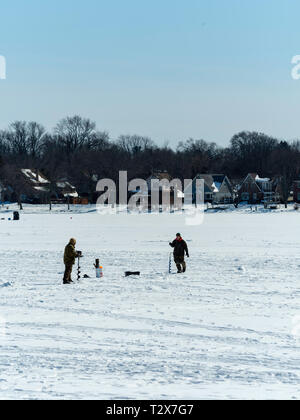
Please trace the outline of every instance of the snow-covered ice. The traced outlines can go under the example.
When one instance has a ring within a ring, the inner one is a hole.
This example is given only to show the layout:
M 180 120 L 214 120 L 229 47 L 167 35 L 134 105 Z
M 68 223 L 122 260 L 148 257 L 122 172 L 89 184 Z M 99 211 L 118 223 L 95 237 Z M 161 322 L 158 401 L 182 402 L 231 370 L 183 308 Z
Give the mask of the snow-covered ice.
M 87 211 L 82 208 L 71 213 L 56 208 L 50 215 L 47 208 L 28 206 L 18 222 L 8 221 L 13 208 L 1 212 L 0 231 L 0 399 L 23 399 L 235 399 L 239 398 L 258 399 L 300 398 L 300 306 L 300 214 L 291 210 L 253 213 L 247 208 L 235 211 L 206 214 L 202 226 L 186 226 L 178 215 L 98 215 L 92 207 Z M 70 237 L 77 237 L 77 248 L 83 250 L 82 271 L 92 277 L 70 286 L 62 286 L 63 266 L 62 259 L 63 249 Z M 169 242 L 179 230 L 188 242 L 191 257 L 188 261 L 188 272 L 183 275 L 168 275 Z M 95 279 L 93 264 L 97 257 L 103 263 L 105 278 Z M 126 270 L 142 271 L 141 277 L 124 278 Z

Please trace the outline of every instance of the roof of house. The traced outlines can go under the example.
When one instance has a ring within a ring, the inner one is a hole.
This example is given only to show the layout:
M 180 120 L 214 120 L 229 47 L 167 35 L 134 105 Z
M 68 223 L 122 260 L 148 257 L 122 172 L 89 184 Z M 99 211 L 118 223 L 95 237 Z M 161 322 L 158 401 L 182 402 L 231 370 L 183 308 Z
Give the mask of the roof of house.
M 170 189 L 169 185 L 165 185 L 158 187 L 157 185 L 153 185 L 152 182 L 153 181 L 159 181 L 159 182 L 163 181 L 167 180 L 165 181 L 171 182 L 172 180 L 172 178 L 167 171 L 154 171 L 146 180 L 148 187 L 149 190 L 160 188 L 159 189 L 167 190 L 171 190 Z
M 264 185 L 266 184 L 270 185 L 268 184 L 272 183 L 272 188 L 273 186 L 273 181 L 269 178 L 262 178 L 256 173 L 249 173 L 245 178 L 239 189 L 242 189 L 242 187 L 249 178 L 250 177 L 251 178 L 253 183 L 256 185 L 257 189 L 261 192 L 265 192 L 266 188 L 268 190 L 271 188 Z
M 146 180 L 157 179 L 161 180 L 166 179 L 170 181 L 171 181 L 172 178 L 171 177 L 167 171 L 154 171 L 148 178 L 148 179 Z
M 255 181 L 258 176 L 258 174 L 256 173 L 250 173 L 246 176 L 245 180 L 246 179 L 250 176 Z
M 21 172 L 24 176 L 26 180 L 35 191 L 40 192 L 48 192 L 48 188 L 50 184 L 50 182 L 41 172 L 37 170 L 27 169 L 21 169 Z
M 21 171 L 26 178 L 28 180 L 34 184 L 48 184 L 51 182 L 39 171 L 34 170 L 30 169 L 21 169 Z
M 260 183 L 269 182 L 271 181 L 270 178 L 260 178 L 257 174 L 257 177 L 255 179 L 256 182 Z
M 220 190 L 226 178 L 227 178 L 226 175 L 220 174 L 198 174 L 195 179 L 203 179 L 205 183 L 205 190 L 209 190 L 214 193 L 218 193 Z
M 72 197 L 76 198 L 79 197 L 77 190 L 76 192 L 76 187 L 69 183 L 69 182 L 65 180 L 61 180 L 56 183 L 56 185 L 57 187 L 65 197 Z

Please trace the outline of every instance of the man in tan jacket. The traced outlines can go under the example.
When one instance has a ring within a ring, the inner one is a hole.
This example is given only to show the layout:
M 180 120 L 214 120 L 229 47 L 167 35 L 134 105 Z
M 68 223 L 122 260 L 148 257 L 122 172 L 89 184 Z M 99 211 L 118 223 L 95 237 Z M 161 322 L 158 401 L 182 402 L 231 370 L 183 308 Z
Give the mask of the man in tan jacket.
M 65 248 L 64 257 L 65 271 L 63 281 L 64 284 L 68 284 L 72 283 L 72 279 L 71 278 L 73 266 L 75 264 L 75 260 L 78 256 L 78 252 L 75 250 L 76 242 L 76 241 L 73 237 L 69 242 L 67 246 Z

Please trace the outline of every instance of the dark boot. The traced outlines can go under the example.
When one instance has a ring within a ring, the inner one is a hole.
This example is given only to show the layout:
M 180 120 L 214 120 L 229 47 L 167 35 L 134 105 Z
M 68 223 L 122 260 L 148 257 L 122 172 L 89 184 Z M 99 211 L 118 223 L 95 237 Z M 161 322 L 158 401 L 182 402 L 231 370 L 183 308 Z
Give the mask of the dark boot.
M 186 263 L 185 262 L 182 264 L 183 268 L 183 273 L 187 272 L 186 271 Z
M 177 266 L 178 272 L 178 273 L 182 273 L 181 265 L 179 264 L 175 265 Z

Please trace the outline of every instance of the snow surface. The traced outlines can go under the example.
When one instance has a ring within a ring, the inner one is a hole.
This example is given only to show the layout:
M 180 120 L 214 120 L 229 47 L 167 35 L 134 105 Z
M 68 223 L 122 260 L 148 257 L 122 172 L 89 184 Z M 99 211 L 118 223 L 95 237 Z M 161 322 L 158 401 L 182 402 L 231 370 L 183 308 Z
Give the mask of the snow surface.
M 0 399 L 239 399 L 298 399 L 300 395 L 300 363 L 299 352 L 300 316 L 299 299 L 300 214 L 291 210 L 271 212 L 261 209 L 253 214 L 248 206 L 236 211 L 208 213 L 200 227 L 188 227 L 179 215 L 98 215 L 92 207 L 73 207 L 73 213 L 67 213 L 64 207 L 55 207 L 51 215 L 46 207 L 26 207 L 19 222 L 7 221 L 15 207 L 2 208 L 0 255 Z M 78 249 L 83 250 L 82 271 L 92 277 L 70 286 L 63 286 L 61 282 L 63 273 L 62 254 L 67 241 L 74 236 L 78 241 Z M 191 257 L 188 261 L 188 272 L 183 275 L 168 275 L 169 242 L 179 230 L 188 242 Z M 100 280 L 95 278 L 93 263 L 99 257 L 106 276 Z M 124 278 L 125 270 L 141 271 L 141 277 Z

